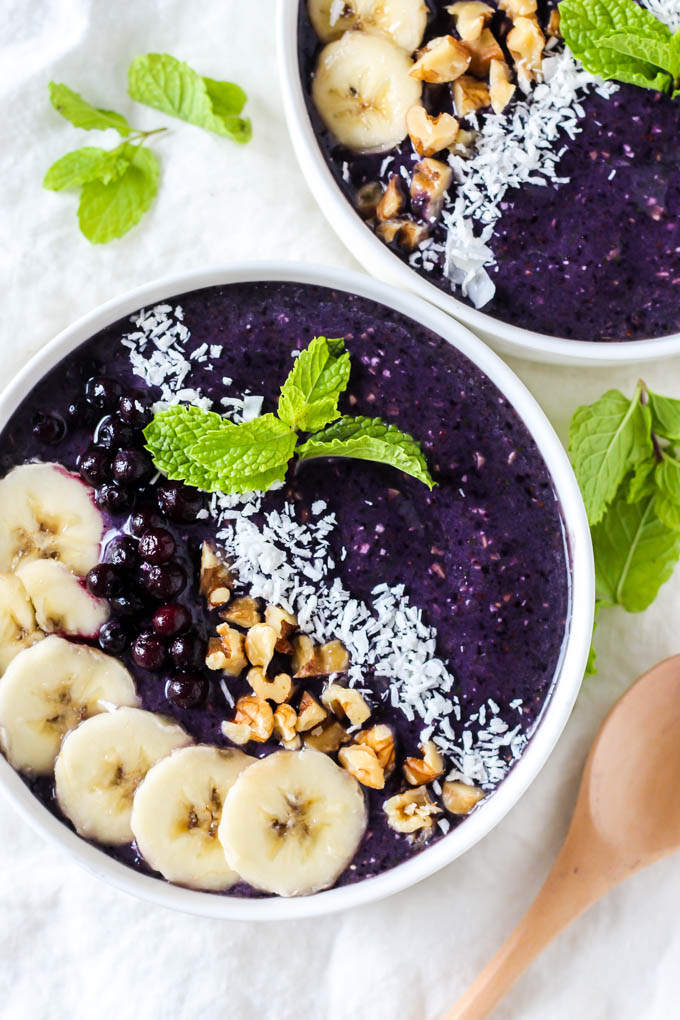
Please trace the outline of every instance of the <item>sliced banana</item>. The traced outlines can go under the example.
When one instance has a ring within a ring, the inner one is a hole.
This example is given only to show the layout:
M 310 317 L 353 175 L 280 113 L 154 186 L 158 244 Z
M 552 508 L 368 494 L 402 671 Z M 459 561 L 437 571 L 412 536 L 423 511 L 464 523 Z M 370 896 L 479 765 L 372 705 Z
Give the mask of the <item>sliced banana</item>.
M 120 705 L 133 706 L 139 704 L 132 677 L 118 660 L 88 646 L 75 644 L 52 634 L 32 647 L 23 650 L 12 660 L 0 682 L 0 746 L 15 769 L 37 774 L 47 774 L 51 772 L 64 735 L 87 718 Z
M 130 822 L 135 791 L 153 765 L 173 750 L 191 743 L 191 738 L 179 725 L 154 713 L 135 708 L 120 708 L 86 720 L 66 736 L 55 764 L 56 792 L 59 806 L 81 836 L 109 845 L 122 845 L 132 842 L 133 835 Z
M 98 562 L 103 520 L 92 499 L 92 491 L 79 478 L 54 463 L 33 463 L 16 467 L 0 481 L 0 571 L 13 571 L 22 563 L 37 559 L 56 559 L 77 574 L 83 575 Z
M 308 0 L 309 15 L 316 33 L 324 43 L 338 38 L 347 30 L 356 29 L 388 36 L 398 45 L 411 54 L 421 43 L 427 23 L 428 11 L 425 0 Z
M 131 827 L 137 846 L 149 865 L 169 880 L 192 888 L 220 891 L 230 888 L 239 878 L 238 874 L 229 868 L 218 834 L 223 805 L 229 790 L 241 772 L 256 760 L 237 750 L 200 745 L 181 748 L 155 764 L 149 771 L 134 796 L 131 820 Z
M 29 647 L 44 637 L 43 633 L 37 628 L 33 606 L 24 586 L 20 579 L 14 575 L 0 572 L 0 676 L 4 673 L 11 661 L 25 648 Z
M 55 560 L 34 560 L 20 565 L 15 574 L 22 582 L 33 604 L 38 624 L 44 632 L 89 637 L 95 636 L 109 615 L 108 603 L 91 595 L 80 580 L 63 565 Z
M 406 117 L 408 110 L 421 99 L 421 83 L 408 75 L 413 62 L 407 53 L 386 37 L 351 31 L 326 46 L 320 53 L 312 85 L 312 96 L 318 111 L 326 126 L 342 144 L 356 151 L 377 152 L 392 148 L 400 143 L 407 134 Z
M 325 754 L 311 749 L 298 751 L 279 751 L 255 762 L 240 775 L 227 795 L 218 834 L 229 866 L 254 887 L 283 896 L 310 894 L 330 886 L 349 864 L 357 849 L 366 827 L 366 808 L 363 794 L 357 781 Z

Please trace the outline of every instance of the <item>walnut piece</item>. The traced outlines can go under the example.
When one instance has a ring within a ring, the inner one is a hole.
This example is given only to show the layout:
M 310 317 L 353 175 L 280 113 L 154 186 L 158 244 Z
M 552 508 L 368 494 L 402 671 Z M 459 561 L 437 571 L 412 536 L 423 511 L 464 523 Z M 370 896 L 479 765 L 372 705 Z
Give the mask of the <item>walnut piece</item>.
M 525 17 L 534 14 L 537 10 L 537 0 L 499 0 L 498 9 L 504 11 L 513 19 L 520 17 Z
M 419 53 L 419 57 L 409 71 L 411 77 L 430 83 L 440 84 L 453 81 L 465 72 L 470 64 L 471 56 L 465 46 L 451 35 L 446 35 L 432 39 Z
M 485 794 L 479 787 L 458 781 L 445 781 L 442 787 L 442 802 L 447 811 L 456 815 L 464 815 L 470 812 L 477 803 L 484 798 Z
M 479 38 L 465 43 L 471 55 L 470 68 L 471 73 L 480 77 L 487 77 L 491 60 L 504 60 L 503 52 L 498 42 L 490 29 L 484 28 Z
M 335 720 L 317 726 L 305 734 L 304 739 L 305 745 L 322 752 L 329 753 L 337 751 L 342 745 L 351 741 L 351 736 L 339 722 Z
M 561 30 L 561 18 L 559 10 L 556 8 L 551 12 L 547 27 L 547 32 L 549 36 L 554 37 L 558 39 L 562 37 Z
M 297 750 L 301 745 L 301 740 L 296 730 L 297 714 L 293 708 L 287 704 L 279 704 L 274 712 L 273 719 L 273 735 L 279 740 L 283 747 L 289 750 Z
M 267 668 L 273 656 L 277 638 L 275 630 L 266 623 L 259 623 L 250 628 L 245 637 L 245 650 L 247 658 L 252 665 Z
M 355 689 L 342 687 L 338 684 L 330 684 L 323 692 L 321 698 L 323 704 L 341 719 L 347 718 L 352 725 L 362 725 L 370 716 L 371 710 L 360 692 Z
M 257 742 L 265 742 L 272 736 L 274 721 L 272 708 L 266 701 L 254 695 L 240 697 L 236 704 L 236 713 L 232 723 L 222 722 L 222 731 L 225 736 L 237 743 L 243 743 L 247 741 L 240 739 L 243 735 L 242 727 L 246 728 L 248 733 L 247 740 L 253 740 Z
M 385 784 L 384 772 L 374 751 L 368 746 L 354 744 L 348 747 L 342 747 L 338 753 L 338 758 L 343 767 L 356 779 L 363 785 L 373 789 L 383 789 Z
M 506 40 L 509 51 L 515 62 L 518 75 L 526 80 L 533 81 L 542 71 L 542 57 L 545 44 L 545 38 L 535 18 L 523 17 L 518 17 L 508 35 Z
M 457 116 L 462 119 L 469 113 L 490 105 L 490 96 L 488 86 L 474 77 L 465 75 L 453 84 L 453 98 Z
M 298 621 L 296 616 L 279 606 L 271 605 L 267 605 L 265 612 L 265 622 L 276 632 L 276 643 L 275 647 L 277 651 L 283 654 L 292 654 L 293 648 L 289 638 L 298 629 Z
M 245 596 L 234 599 L 230 604 L 227 610 L 220 614 L 223 619 L 232 624 L 246 628 L 250 628 L 261 622 L 262 618 L 257 600 L 248 596 Z
M 279 673 L 272 680 L 268 679 L 262 667 L 258 666 L 250 669 L 247 674 L 247 680 L 255 694 L 262 699 L 272 701 L 277 704 L 285 703 L 291 696 L 293 691 L 292 678 L 288 673 Z
M 424 219 L 431 222 L 437 219 L 442 209 L 445 194 L 452 180 L 453 174 L 451 167 L 440 161 L 430 158 L 425 158 L 414 165 L 410 188 L 410 193 L 414 206 L 421 208 Z
M 502 113 L 516 91 L 516 86 L 510 82 L 510 69 L 504 60 L 491 60 L 489 76 L 489 92 L 492 109 L 498 114 Z
M 395 765 L 395 742 L 394 735 L 390 727 L 384 724 L 379 724 L 371 728 L 357 733 L 355 738 L 356 742 L 370 747 L 376 755 L 379 763 L 385 774 L 389 775 L 393 770 Z
M 413 250 L 429 235 L 429 225 L 421 223 L 417 223 L 409 218 L 404 217 L 377 224 L 376 232 L 386 243 L 391 243 L 396 240 L 399 245 L 407 250 Z
M 333 640 L 318 647 L 318 654 L 320 658 L 322 674 L 328 674 L 346 671 L 349 664 L 349 656 L 347 651 L 343 644 L 338 640 Z
M 363 219 L 371 219 L 375 216 L 378 205 L 382 197 L 383 189 L 380 183 L 376 181 L 364 183 L 357 191 L 355 197 L 358 210 Z
M 206 657 L 206 665 L 211 669 L 220 669 L 228 675 L 237 677 L 247 665 L 244 649 L 244 635 L 239 631 L 225 623 L 218 626 L 217 631 L 219 638 L 219 647 L 215 638 L 210 639 L 208 645 L 208 653 Z
M 298 709 L 298 717 L 296 725 L 297 732 L 305 732 L 314 728 L 322 723 L 327 719 L 328 715 L 326 710 L 309 691 L 305 691 L 302 696 Z
M 444 762 L 433 741 L 429 740 L 420 747 L 424 758 L 409 757 L 405 759 L 403 770 L 407 782 L 413 786 L 420 786 L 431 782 L 441 776 L 444 771 Z
M 475 41 L 479 38 L 486 23 L 493 15 L 494 9 L 479 0 L 462 0 L 447 7 L 447 11 L 454 17 L 457 31 L 461 38 L 465 42 Z
M 400 176 L 396 174 L 391 174 L 387 187 L 376 209 L 376 213 L 378 220 L 383 221 L 391 219 L 397 215 L 403 207 L 404 203 L 404 196 Z
M 430 116 L 422 105 L 415 105 L 408 110 L 406 118 L 407 129 L 413 145 L 419 155 L 429 157 L 448 147 L 454 142 L 459 130 L 459 123 L 451 114 L 443 113 L 436 117 Z
M 292 656 L 292 664 L 293 675 L 297 677 L 314 676 L 319 674 L 320 668 L 320 663 L 318 653 L 310 637 L 304 634 L 300 634 L 295 636 L 292 642 L 293 649 Z
M 431 800 L 426 787 L 416 787 L 387 799 L 383 805 L 390 827 L 394 830 L 401 833 L 411 833 L 421 830 L 431 830 L 434 825 L 434 815 L 441 813 L 441 809 Z
M 223 735 L 233 743 L 239 745 L 244 745 L 251 739 L 249 726 L 244 723 L 239 723 L 223 721 L 221 725 L 221 731 Z
M 204 542 L 201 551 L 200 578 L 200 593 L 204 596 L 211 607 L 217 607 L 225 604 L 230 600 L 233 583 L 233 578 L 227 566 L 217 555 L 215 551 L 208 542 Z

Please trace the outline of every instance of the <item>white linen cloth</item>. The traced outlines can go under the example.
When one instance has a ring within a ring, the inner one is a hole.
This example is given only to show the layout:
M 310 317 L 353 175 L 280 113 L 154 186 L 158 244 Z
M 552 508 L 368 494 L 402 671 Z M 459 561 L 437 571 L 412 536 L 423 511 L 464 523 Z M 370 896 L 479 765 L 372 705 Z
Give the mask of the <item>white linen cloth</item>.
M 313 261 L 357 267 L 331 230 L 301 176 L 287 136 L 277 83 L 272 1 L 191 3 L 186 0 L 33 0 L 0 0 L 0 86 L 2 103 L 0 165 L 0 262 L 3 283 L 0 316 L 0 364 L 3 383 L 57 332 L 96 305 L 155 277 L 211 263 L 270 258 Z M 680 649 L 677 620 L 680 570 L 647 614 L 632 617 L 613 609 L 603 614 L 598 639 L 600 674 L 585 683 L 572 719 L 545 769 L 517 807 L 479 846 L 429 880 L 389 900 L 329 918 L 285 924 L 226 923 L 175 914 L 135 900 L 96 880 L 39 838 L 0 797 L 0 1016 L 5 1020 L 177 1020 L 209 1014 L 234 1020 L 384 1020 L 435 1020 L 456 999 L 527 908 L 552 863 L 567 827 L 586 750 L 608 709 L 641 671 Z M 574 1020 L 673 1020 L 680 1012 L 680 858 L 670 858 L 620 887 L 554 943 L 512 992 L 497 1014 L 500 1020 Z M 163 165 L 159 197 L 140 225 L 122 241 L 92 247 L 77 230 L 75 196 L 42 191 L 41 176 L 55 158 L 83 144 L 100 144 L 100 136 L 77 131 L 51 109 L 46 92 L 49 79 L 65 82 L 97 104 L 124 112 L 136 126 L 171 128 L 153 143 Z M 171 52 L 207 75 L 238 81 L 249 93 L 255 136 L 244 148 L 130 102 L 126 95 L 126 68 L 136 53 Z M 615 385 L 631 392 L 639 373 L 662 392 L 680 396 L 679 362 L 616 370 L 570 369 L 513 363 L 564 437 L 573 408 Z

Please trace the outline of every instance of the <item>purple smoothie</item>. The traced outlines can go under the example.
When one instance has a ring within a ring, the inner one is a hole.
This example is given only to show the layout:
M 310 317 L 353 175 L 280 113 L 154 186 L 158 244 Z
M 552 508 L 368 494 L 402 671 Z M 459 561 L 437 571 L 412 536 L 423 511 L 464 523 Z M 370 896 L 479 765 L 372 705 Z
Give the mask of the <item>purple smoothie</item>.
M 210 288 L 178 297 L 191 337 L 184 348 L 188 355 L 206 345 L 221 345 L 221 354 L 193 367 L 185 383 L 215 400 L 247 391 L 264 396 L 263 411 L 275 411 L 280 386 L 291 367 L 291 350 L 303 348 L 315 334 L 345 338 L 353 362 L 349 387 L 340 402 L 343 412 L 384 417 L 421 441 L 437 486 L 433 491 L 393 468 L 359 461 L 314 461 L 289 470 L 285 488 L 265 494 L 260 514 L 291 502 L 298 520 L 307 520 L 313 503 L 323 499 L 338 518 L 330 540 L 336 573 L 353 596 L 372 602 L 371 590 L 377 583 L 404 584 L 413 604 L 421 608 L 425 622 L 438 630 L 437 654 L 448 663 L 462 711 L 454 726 L 457 738 L 482 726 L 472 720 L 491 699 L 523 739 L 531 735 L 551 690 L 568 624 L 569 566 L 560 510 L 547 469 L 527 430 L 503 396 L 472 363 L 432 332 L 380 304 L 329 289 L 286 283 L 259 283 Z M 93 424 L 70 427 L 66 438 L 52 445 L 33 436 L 31 425 L 36 409 L 61 415 L 83 393 L 84 381 L 94 373 L 118 380 L 124 392 L 144 388 L 120 339 L 132 328 L 125 318 L 83 344 L 33 388 L 0 435 L 0 475 L 31 459 L 56 460 L 71 470 L 92 441 Z M 233 717 L 214 673 L 205 672 L 210 691 L 200 708 L 180 709 L 165 698 L 166 670 L 140 670 L 126 650 L 120 657 L 135 678 L 145 708 L 175 717 L 197 740 L 225 746 L 219 723 Z M 420 851 L 422 845 L 392 831 L 386 823 L 382 802 L 401 787 L 398 767 L 383 791 L 368 791 L 369 827 L 352 865 L 339 880 L 340 885 L 378 874 Z M 205 640 L 219 618 L 207 610 L 197 588 L 201 542 L 215 536 L 215 522 L 209 519 L 186 524 L 163 523 L 177 540 L 176 558 L 190 578 L 179 599 L 192 612 L 195 633 Z M 399 710 L 380 703 L 370 723 L 387 722 L 396 732 L 398 763 L 408 754 L 417 755 L 422 721 L 408 722 Z M 27 782 L 46 807 L 60 817 L 50 778 Z M 152 504 L 161 481 L 135 488 L 136 507 Z M 133 867 L 148 870 L 132 846 L 111 854 Z M 157 603 L 148 599 L 135 627 L 144 630 Z M 111 529 L 125 530 L 128 514 L 106 514 Z M 249 689 L 243 680 L 226 682 L 235 698 Z M 250 744 L 247 753 L 262 755 L 278 746 Z M 384 689 L 385 680 L 373 675 L 366 679 L 375 693 Z M 509 766 L 514 761 L 510 745 L 498 752 Z M 260 895 L 240 884 L 230 894 Z M 322 685 L 319 680 L 309 686 L 317 695 Z M 151 389 L 146 395 L 157 400 L 160 391 Z M 435 826 L 433 841 L 443 833 Z
M 480 310 L 505 322 L 552 336 L 587 341 L 625 341 L 664 336 L 680 331 L 680 152 L 680 104 L 666 95 L 623 84 L 608 100 L 591 92 L 582 101 L 585 116 L 578 122 L 582 132 L 571 140 L 565 133 L 560 137 L 557 175 L 569 182 L 547 187 L 529 184 L 507 192 L 490 244 L 498 263 L 488 270 L 497 289 L 494 298 Z M 309 84 L 320 45 L 301 0 L 299 20 L 300 68 L 310 115 L 323 154 L 347 200 L 356 207 L 356 191 L 365 182 L 379 180 L 384 184 L 402 166 L 412 168 L 413 146 L 408 138 L 393 152 L 394 162 L 381 173 L 385 153 L 366 157 L 342 148 L 325 129 L 309 96 Z M 432 12 L 424 41 L 452 31 L 452 20 L 445 10 L 449 0 L 427 0 Z M 431 113 L 454 112 L 448 86 L 424 86 L 424 103 Z M 431 270 L 414 269 L 428 281 L 466 303 L 472 303 L 445 277 L 442 255 Z M 544 27 L 558 0 L 539 0 L 539 20 Z M 510 22 L 497 15 L 490 25 L 501 42 L 506 37 Z M 440 220 L 431 234 L 435 241 L 445 243 L 446 229 Z M 389 247 L 406 263 L 409 254 L 393 242 Z M 455 200 L 455 180 L 448 191 Z M 435 157 L 445 161 L 446 152 Z

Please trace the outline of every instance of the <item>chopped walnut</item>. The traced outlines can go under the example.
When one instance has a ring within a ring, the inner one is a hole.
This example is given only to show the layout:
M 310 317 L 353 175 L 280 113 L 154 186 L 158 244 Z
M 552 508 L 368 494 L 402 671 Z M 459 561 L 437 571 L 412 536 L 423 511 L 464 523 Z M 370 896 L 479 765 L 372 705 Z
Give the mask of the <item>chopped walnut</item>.
M 467 70 L 471 59 L 470 54 L 463 44 L 450 35 L 445 35 L 431 40 L 419 53 L 419 57 L 409 71 L 410 76 L 429 83 L 441 84 L 453 81 Z
M 440 214 L 446 192 L 452 180 L 453 174 L 451 167 L 440 161 L 430 158 L 426 158 L 415 164 L 411 181 L 410 190 L 412 200 L 414 204 L 422 207 L 423 218 L 431 222 L 437 219 Z
M 342 747 L 338 753 L 338 760 L 348 772 L 363 785 L 373 789 L 383 789 L 385 784 L 384 772 L 375 753 L 370 747 L 356 744 L 346 747 Z
M 453 98 L 457 116 L 463 118 L 469 113 L 490 105 L 490 96 L 488 86 L 484 83 L 473 77 L 465 75 L 453 84 Z
M 265 610 L 265 621 L 269 626 L 273 628 L 276 634 L 276 643 L 275 647 L 277 651 L 283 654 L 292 654 L 293 648 L 289 638 L 298 629 L 298 620 L 295 616 L 279 606 L 272 605 L 268 605 Z
M 393 771 L 395 763 L 395 742 L 394 735 L 390 727 L 384 724 L 379 724 L 369 729 L 357 733 L 355 738 L 356 742 L 368 746 L 373 750 L 386 776 Z
M 245 651 L 248 659 L 252 665 L 267 668 L 273 656 L 277 638 L 276 633 L 272 627 L 265 623 L 259 623 L 249 629 L 245 637 Z
M 338 684 L 331 684 L 322 692 L 322 703 L 335 714 L 341 718 L 347 718 L 352 725 L 362 725 L 370 716 L 371 710 L 360 692 L 355 689 L 342 687 Z
M 250 628 L 261 622 L 262 618 L 257 599 L 245 596 L 237 598 L 229 605 L 228 609 L 220 614 L 223 619 L 232 624 L 246 628 Z
M 532 82 L 542 70 L 542 59 L 545 42 L 545 38 L 535 18 L 523 17 L 518 17 L 507 37 L 507 43 L 508 49 L 515 62 L 518 75 Z
M 402 247 L 408 250 L 414 250 L 429 234 L 428 224 L 418 223 L 408 218 L 404 217 L 377 224 L 376 233 L 389 244 L 395 241 Z
M 487 77 L 491 60 L 503 60 L 504 56 L 501 47 L 490 29 L 484 28 L 478 39 L 465 43 L 471 55 L 470 70 L 472 74 L 481 77 Z
M 461 155 L 465 158 L 469 158 L 473 153 L 474 148 L 477 136 L 476 132 L 462 128 L 458 133 L 453 150 L 457 154 Z
M 304 745 L 328 754 L 337 751 L 342 745 L 351 741 L 351 736 L 339 722 L 333 721 L 315 727 L 304 735 Z
M 431 830 L 434 825 L 434 815 L 441 813 L 441 809 L 431 800 L 426 787 L 417 787 L 405 791 L 386 800 L 383 807 L 387 815 L 388 823 L 393 830 L 402 833 L 411 833 L 421 830 Z
M 319 646 L 318 651 L 321 663 L 321 673 L 328 674 L 346 671 L 349 664 L 349 656 L 347 651 L 343 644 L 338 640 L 333 640 Z
M 287 704 L 279 704 L 274 712 L 273 719 L 273 734 L 287 750 L 297 750 L 301 745 L 301 741 L 296 730 L 297 714 L 293 708 Z
M 320 662 L 317 650 L 309 636 L 304 634 L 300 634 L 295 636 L 292 642 L 293 649 L 292 656 L 292 669 L 295 677 L 315 676 L 319 674 L 320 670 Z
M 245 743 L 246 741 L 234 739 L 243 735 L 240 727 L 246 727 L 248 731 L 247 739 L 265 743 L 272 735 L 274 722 L 273 711 L 268 702 L 254 695 L 240 697 L 236 704 L 236 713 L 232 723 L 222 722 L 222 731 L 225 736 L 237 743 Z
M 490 65 L 489 92 L 492 108 L 496 114 L 502 113 L 516 91 L 516 86 L 510 82 L 510 69 L 504 60 L 492 60 Z
M 558 39 L 562 37 L 561 30 L 561 18 L 559 10 L 556 8 L 551 12 L 547 27 L 547 31 L 548 35 Z
M 326 710 L 311 693 L 305 691 L 302 696 L 298 709 L 298 717 L 296 725 L 297 732 L 305 732 L 314 728 L 322 723 L 327 719 L 328 715 Z
M 285 703 L 291 696 L 293 691 L 292 678 L 288 673 L 279 673 L 272 680 L 268 679 L 262 667 L 258 666 L 252 668 L 248 671 L 247 680 L 256 695 L 263 699 L 272 701 L 277 704 Z
M 218 626 L 216 631 L 219 635 L 219 647 L 215 638 L 210 639 L 208 645 L 208 653 L 206 657 L 206 665 L 211 669 L 219 669 L 231 676 L 239 676 L 247 664 L 244 649 L 244 634 L 225 623 Z
M 221 733 L 233 743 L 239 745 L 244 745 L 251 739 L 250 728 L 247 724 L 223 721 L 221 725 Z
M 433 741 L 430 740 L 420 747 L 424 758 L 406 757 L 403 769 L 404 775 L 408 783 L 413 786 L 420 786 L 431 782 L 441 776 L 444 771 L 444 762 Z
M 383 189 L 380 183 L 376 181 L 372 181 L 362 185 L 357 191 L 355 197 L 359 214 L 365 219 L 371 219 L 375 216 L 377 208 L 383 194 Z
M 430 116 L 422 105 L 415 105 L 409 109 L 406 118 L 407 129 L 413 145 L 420 156 L 433 156 L 438 152 L 449 147 L 455 140 L 459 130 L 459 123 L 451 114 L 443 113 L 436 117 Z
M 475 41 L 479 38 L 486 23 L 494 14 L 493 8 L 479 0 L 461 0 L 447 7 L 447 11 L 455 18 L 456 28 L 463 42 Z
M 392 174 L 386 189 L 376 209 L 376 213 L 378 220 L 383 221 L 391 219 L 397 215 L 403 207 L 404 203 L 404 198 L 400 175 Z
M 534 14 L 537 10 L 537 0 L 499 0 L 498 6 L 500 10 L 504 11 L 513 19 L 520 17 L 525 17 Z
M 215 551 L 208 542 L 204 542 L 201 551 L 200 580 L 200 593 L 204 596 L 211 607 L 217 607 L 225 604 L 230 600 L 233 583 L 233 578 L 227 566 L 217 555 Z
M 485 794 L 479 787 L 458 781 L 445 781 L 442 787 L 442 802 L 447 811 L 453 814 L 462 815 L 469 813 L 476 804 L 484 798 Z

